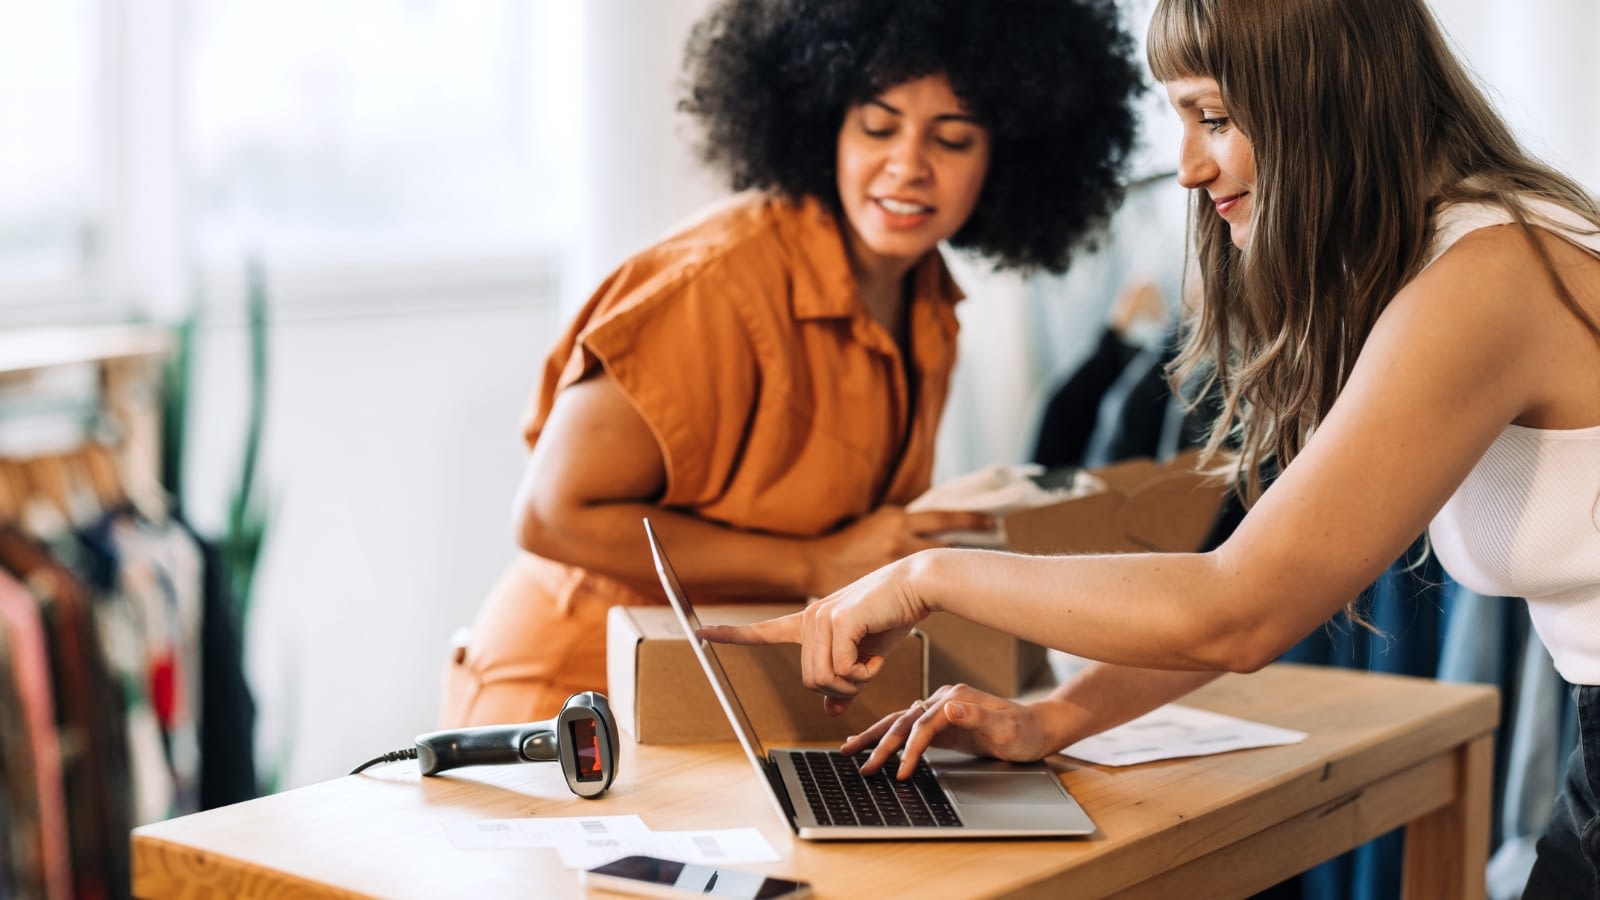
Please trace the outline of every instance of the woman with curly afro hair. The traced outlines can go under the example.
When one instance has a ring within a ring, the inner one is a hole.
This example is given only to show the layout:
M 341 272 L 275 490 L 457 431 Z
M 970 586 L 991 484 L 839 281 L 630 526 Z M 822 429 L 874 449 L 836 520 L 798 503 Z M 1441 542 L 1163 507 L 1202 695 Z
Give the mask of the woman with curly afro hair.
M 938 249 L 945 241 L 1008 269 L 1059 271 L 1114 211 L 1135 134 L 1134 100 L 1141 82 L 1113 0 L 725 0 L 714 4 L 689 35 L 681 107 L 701 128 L 700 156 L 739 192 L 623 264 L 598 288 L 549 354 L 522 433 L 530 451 L 514 509 L 518 553 L 445 669 L 443 726 L 547 719 L 574 691 L 605 690 L 605 625 L 611 606 L 661 603 L 640 519 L 649 516 L 690 592 L 709 602 L 791 600 L 826 595 L 884 564 L 942 543 L 939 534 L 991 526 L 975 513 L 907 513 L 903 507 L 931 483 L 934 442 L 955 360 L 958 290 Z

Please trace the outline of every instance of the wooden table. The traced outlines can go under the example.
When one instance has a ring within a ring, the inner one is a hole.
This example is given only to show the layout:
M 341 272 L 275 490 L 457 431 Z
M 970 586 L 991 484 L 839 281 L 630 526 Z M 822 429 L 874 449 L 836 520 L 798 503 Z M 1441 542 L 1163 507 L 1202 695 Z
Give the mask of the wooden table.
M 777 851 L 780 862 L 748 867 L 813 882 L 818 897 L 1237 897 L 1251 894 L 1405 824 L 1405 890 L 1408 898 L 1482 898 L 1488 845 L 1492 738 L 1499 710 L 1495 688 L 1279 663 L 1252 675 L 1227 675 L 1184 701 L 1190 705 L 1310 733 L 1300 744 L 1110 769 L 1057 758 L 1053 764 L 1100 828 L 1090 839 L 830 843 L 799 841 L 777 816 L 738 745 L 636 746 L 624 739 L 618 780 L 604 799 L 582 800 L 569 793 L 555 764 L 479 767 L 424 780 L 408 762 L 134 829 L 133 893 L 145 898 L 218 896 L 579 897 L 584 892 L 553 849 L 460 850 L 451 841 L 441 823 L 491 818 L 639 814 L 654 831 L 756 827 Z M 374 751 L 352 740 L 352 761 Z

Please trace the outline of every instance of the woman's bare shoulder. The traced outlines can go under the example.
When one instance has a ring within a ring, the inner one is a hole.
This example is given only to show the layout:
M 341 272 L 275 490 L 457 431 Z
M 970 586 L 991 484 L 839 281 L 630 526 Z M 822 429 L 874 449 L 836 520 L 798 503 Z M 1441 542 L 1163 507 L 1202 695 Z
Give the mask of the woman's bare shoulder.
M 1407 332 L 1413 339 L 1424 330 L 1446 340 L 1461 362 L 1483 367 L 1520 383 L 1525 400 L 1515 423 L 1530 427 L 1561 428 L 1588 426 L 1600 420 L 1600 342 L 1562 297 L 1551 272 L 1559 277 L 1574 304 L 1593 322 L 1600 322 L 1600 258 L 1556 233 L 1536 226 L 1529 232 L 1515 224 L 1482 227 L 1463 236 L 1400 293 L 1380 324 Z

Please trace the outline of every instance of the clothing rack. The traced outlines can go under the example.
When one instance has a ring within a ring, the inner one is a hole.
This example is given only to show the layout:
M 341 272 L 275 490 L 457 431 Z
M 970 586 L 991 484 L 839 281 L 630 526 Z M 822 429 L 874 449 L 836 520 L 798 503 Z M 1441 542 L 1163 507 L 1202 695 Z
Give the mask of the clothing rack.
M 174 514 L 161 481 L 162 379 L 172 340 L 167 330 L 149 325 L 0 331 L 0 692 L 0 744 L 0 897 L 129 897 L 128 830 L 135 825 L 254 797 L 253 702 L 243 676 L 240 640 L 214 550 Z
M 160 489 L 162 367 L 173 346 L 172 336 L 166 328 L 144 325 L 74 327 L 43 327 L 0 331 L 0 388 L 21 393 L 62 368 L 89 366 L 97 368 L 99 410 L 103 425 L 113 432 L 109 445 L 114 451 L 114 461 L 133 495 L 158 494 Z M 154 496 L 140 496 L 143 501 L 152 501 Z

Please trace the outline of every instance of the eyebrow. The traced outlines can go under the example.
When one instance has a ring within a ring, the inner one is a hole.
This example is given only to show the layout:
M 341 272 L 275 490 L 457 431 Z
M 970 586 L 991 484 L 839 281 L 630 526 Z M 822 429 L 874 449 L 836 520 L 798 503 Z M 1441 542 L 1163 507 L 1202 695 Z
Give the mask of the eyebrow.
M 1179 96 L 1175 102 L 1175 106 L 1180 109 L 1192 109 L 1208 104 L 1204 101 L 1215 101 L 1215 105 L 1221 106 L 1221 96 L 1212 90 L 1198 89 Z
M 964 113 L 945 113 L 934 116 L 935 121 L 955 121 L 977 125 L 981 124 L 975 116 Z M 865 103 L 879 107 L 895 115 L 903 115 L 903 111 L 884 101 L 880 98 L 871 98 Z

